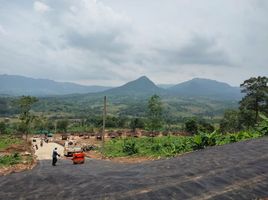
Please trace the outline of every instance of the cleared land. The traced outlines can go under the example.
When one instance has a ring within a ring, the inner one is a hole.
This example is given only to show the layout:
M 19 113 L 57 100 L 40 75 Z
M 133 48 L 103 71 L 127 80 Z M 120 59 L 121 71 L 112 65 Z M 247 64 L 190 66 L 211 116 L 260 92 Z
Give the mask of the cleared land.
M 220 199 L 256 199 L 268 197 L 268 136 L 263 138 L 209 148 L 199 151 L 186 154 L 180 157 L 137 164 L 121 164 L 108 161 L 96 160 L 88 159 L 85 165 L 72 165 L 71 160 L 60 160 L 57 167 L 51 167 L 51 160 L 46 160 L 40 161 L 39 165 L 32 170 L 0 177 L 0 199 L 111 199 Z

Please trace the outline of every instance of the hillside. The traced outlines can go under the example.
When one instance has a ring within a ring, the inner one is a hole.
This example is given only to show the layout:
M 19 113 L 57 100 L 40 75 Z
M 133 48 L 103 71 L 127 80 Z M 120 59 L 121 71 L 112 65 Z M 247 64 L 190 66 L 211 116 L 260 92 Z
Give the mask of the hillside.
M 66 116 L 77 116 L 100 115 L 102 114 L 103 104 L 103 96 L 107 96 L 109 114 L 121 116 L 143 116 L 146 114 L 147 102 L 150 96 L 154 94 L 160 95 L 167 115 L 174 119 L 193 116 L 201 116 L 205 117 L 218 116 L 222 115 L 225 109 L 237 107 L 237 103 L 241 96 L 238 88 L 232 87 L 225 83 L 221 83 L 213 80 L 203 79 L 194 79 L 177 85 L 165 90 L 156 86 L 152 81 L 145 76 L 144 76 L 127 83 L 119 87 L 106 90 L 101 92 L 81 94 L 74 94 L 60 95 L 52 97 L 47 97 L 39 98 L 39 102 L 34 107 L 34 111 L 53 114 L 55 116 L 61 115 Z M 11 98 L 0 98 L 0 115 L 7 115 L 16 113 L 15 108 L 9 110 L 8 107 L 12 107 L 11 103 L 7 102 L 12 102 Z M 28 88 L 36 88 L 36 86 L 28 85 Z M 78 89 L 74 90 L 78 93 Z
M 146 95 L 160 94 L 165 92 L 165 90 L 160 88 L 156 86 L 154 82 L 153 82 L 148 78 L 145 76 L 143 76 L 133 81 L 131 81 L 119 87 L 113 88 L 108 90 L 102 93 L 109 95 L 130 95 L 137 96 Z
M 44 79 L 36 79 L 22 76 L 12 75 L 0 75 L 0 95 L 11 96 L 28 95 L 41 96 L 58 95 L 62 95 L 76 93 L 87 93 L 100 92 L 111 88 L 108 87 L 98 86 L 84 86 L 77 84 L 65 82 L 57 82 L 52 80 Z
M 235 99 L 233 100 L 241 99 L 242 95 L 239 88 L 237 87 L 233 87 L 229 85 L 226 83 L 220 82 L 213 80 L 208 79 L 194 78 L 194 79 L 178 84 L 172 87 L 168 88 L 170 94 L 175 95 L 179 95 L 191 97 L 207 97 L 221 99 Z

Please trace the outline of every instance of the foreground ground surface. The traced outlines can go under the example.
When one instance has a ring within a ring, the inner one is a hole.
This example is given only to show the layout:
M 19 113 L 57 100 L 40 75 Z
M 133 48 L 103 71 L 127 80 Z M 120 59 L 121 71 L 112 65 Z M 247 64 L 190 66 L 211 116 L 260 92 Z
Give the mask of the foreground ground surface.
M 260 199 L 268 196 L 268 137 L 264 138 L 210 148 L 200 151 L 191 153 L 175 158 L 155 161 L 137 164 L 121 164 L 108 161 L 96 160 L 88 159 L 84 165 L 72 165 L 71 160 L 59 160 L 58 166 L 52 168 L 50 160 L 43 160 L 31 171 L 22 172 L 0 177 L 0 199 L 99 199 L 204 199 Z

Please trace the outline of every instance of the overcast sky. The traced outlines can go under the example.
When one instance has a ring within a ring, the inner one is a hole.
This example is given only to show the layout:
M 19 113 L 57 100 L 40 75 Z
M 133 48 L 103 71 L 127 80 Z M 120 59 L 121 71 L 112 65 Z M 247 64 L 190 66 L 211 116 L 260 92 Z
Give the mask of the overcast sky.
M 268 0 L 145 0 L 0 0 L 0 74 L 11 74 L 22 75 L 37 78 L 46 78 L 61 81 L 68 81 L 90 85 L 99 85 L 116 86 L 144 75 L 157 83 L 178 83 L 195 77 L 208 78 L 226 82 L 237 86 L 246 79 L 252 76 L 268 76 Z

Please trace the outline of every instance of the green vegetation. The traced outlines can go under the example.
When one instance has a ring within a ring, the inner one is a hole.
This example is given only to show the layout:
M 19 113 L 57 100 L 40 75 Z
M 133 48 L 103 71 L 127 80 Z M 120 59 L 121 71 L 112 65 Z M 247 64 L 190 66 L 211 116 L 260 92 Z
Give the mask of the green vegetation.
M 15 137 L 13 137 L 10 135 L 6 135 L 4 136 L 0 136 L 0 150 L 2 150 L 13 144 L 20 144 L 21 142 L 21 140 Z
M 254 127 L 257 127 L 264 119 L 260 117 L 259 113 L 264 113 L 262 114 L 268 115 L 268 77 L 253 77 L 245 81 L 241 84 L 242 92 L 247 94 L 243 98 L 239 103 L 240 105 L 239 110 L 226 110 L 222 119 L 220 123 L 220 132 L 224 133 L 227 132 L 236 132 L 242 130 L 247 130 Z
M 169 136 L 157 137 L 153 139 L 148 137 L 138 138 L 114 139 L 106 142 L 104 150 L 104 155 L 108 157 L 138 156 L 159 157 L 168 157 L 175 156 L 179 154 L 205 148 L 210 146 L 221 145 L 240 141 L 252 138 L 257 138 L 262 136 L 266 133 L 262 132 L 254 131 L 249 132 L 243 131 L 242 132 L 230 134 L 221 134 L 216 132 L 208 134 L 203 133 L 192 136 Z
M 264 112 L 268 112 L 268 108 L 267 104 L 268 100 L 268 85 L 267 87 L 268 82 L 268 78 L 266 77 L 262 77 L 258 76 L 260 77 L 253 77 L 247 80 L 246 80 L 240 85 L 243 93 L 246 93 L 246 96 L 241 100 L 240 105 L 240 110 L 247 110 L 252 111 L 255 113 L 254 122 L 256 123 L 258 122 L 259 112 L 263 111 Z
M 64 120 L 58 120 L 57 123 L 57 129 L 62 132 L 66 133 L 67 131 L 67 129 L 69 122 L 67 119 L 62 119 Z
M 121 156 L 130 155 L 153 156 L 173 156 L 177 154 L 203 148 L 210 146 L 219 145 L 251 138 L 267 135 L 268 130 L 267 126 L 268 106 L 268 94 L 267 77 L 256 77 L 245 81 L 241 84 L 242 92 L 246 94 L 240 102 L 224 100 L 224 101 L 199 96 L 194 98 L 186 97 L 182 97 L 165 94 L 157 95 L 144 95 L 139 94 L 135 95 L 119 95 L 115 92 L 108 95 L 108 115 L 106 119 L 106 127 L 110 130 L 127 129 L 137 133 L 137 128 L 149 131 L 143 135 L 156 136 L 159 131 L 163 132 L 163 135 L 178 135 L 182 133 L 191 137 L 177 137 L 173 136 L 163 137 L 113 140 L 107 143 L 105 152 L 107 156 Z M 22 97 L 16 100 L 9 98 L 0 99 L 0 114 L 7 113 L 17 113 L 16 117 L 21 120 L 13 122 L 0 120 L 0 131 L 1 135 L 11 132 L 12 129 L 14 133 L 41 133 L 55 131 L 59 132 L 80 133 L 98 132 L 102 126 L 102 112 L 103 108 L 102 101 L 103 94 L 85 94 L 78 97 L 73 95 L 42 98 L 37 102 L 37 99 L 33 97 Z M 139 85 L 138 90 L 143 87 Z
M 30 125 L 34 118 L 34 115 L 31 113 L 30 112 L 32 105 L 38 101 L 38 99 L 34 97 L 27 96 L 23 96 L 16 102 L 19 108 L 20 112 L 20 117 L 21 123 L 20 121 L 19 129 L 22 133 L 26 135 L 26 141 L 29 131 Z
M 0 157 L 0 167 L 3 166 L 8 166 L 17 164 L 21 162 L 22 160 L 21 156 L 17 153 L 15 153 L 11 155 L 5 155 Z
M 160 130 L 162 128 L 163 124 L 163 119 L 162 115 L 163 109 L 161 99 L 158 95 L 153 95 L 148 101 L 148 126 L 149 130 L 154 131 Z
M 257 128 L 257 129 L 259 132 L 265 134 L 263 135 L 268 135 L 268 119 L 265 115 L 261 114 L 259 114 L 259 115 L 262 120 L 259 124 Z
M 0 134 L 6 134 L 7 133 L 7 129 L 6 124 L 5 122 L 0 122 Z

